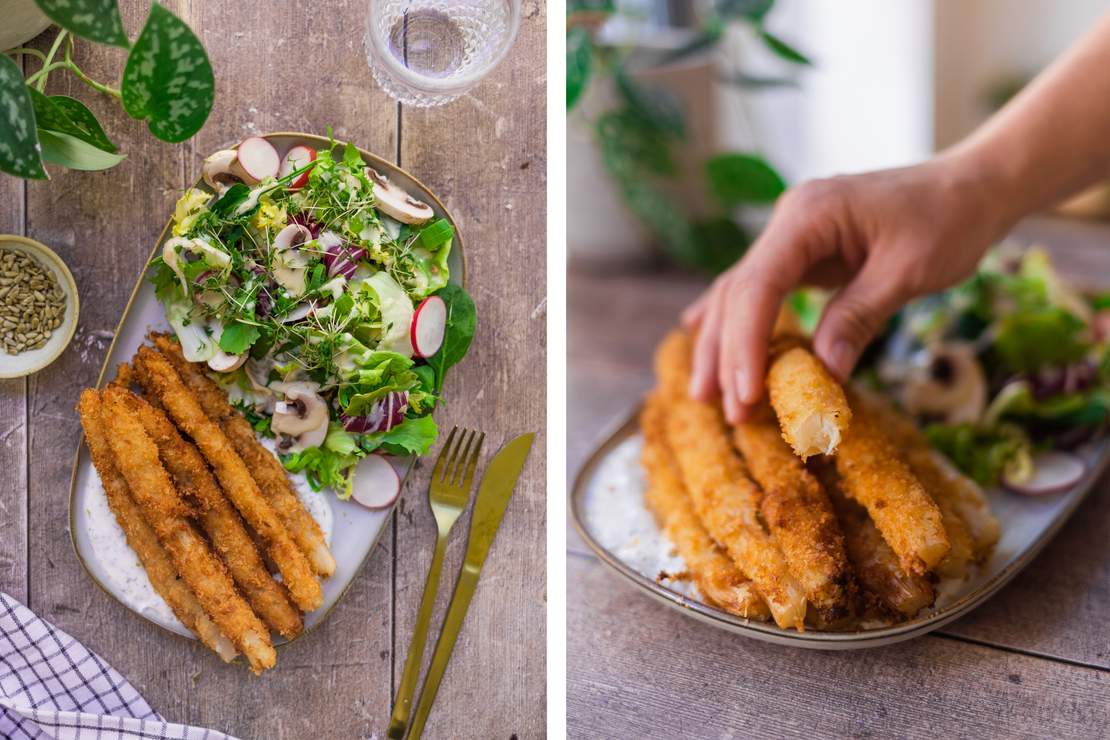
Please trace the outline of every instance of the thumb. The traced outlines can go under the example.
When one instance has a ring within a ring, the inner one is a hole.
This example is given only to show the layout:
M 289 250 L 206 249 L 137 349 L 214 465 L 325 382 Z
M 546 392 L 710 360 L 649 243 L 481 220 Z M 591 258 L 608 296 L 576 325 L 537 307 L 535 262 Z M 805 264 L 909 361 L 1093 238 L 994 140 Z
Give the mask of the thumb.
M 875 261 L 868 261 L 853 281 L 836 294 L 824 310 L 814 337 L 814 348 L 817 355 L 831 372 L 842 382 L 846 382 L 864 349 L 908 297 L 898 286 L 897 273 L 888 268 L 884 269 Z

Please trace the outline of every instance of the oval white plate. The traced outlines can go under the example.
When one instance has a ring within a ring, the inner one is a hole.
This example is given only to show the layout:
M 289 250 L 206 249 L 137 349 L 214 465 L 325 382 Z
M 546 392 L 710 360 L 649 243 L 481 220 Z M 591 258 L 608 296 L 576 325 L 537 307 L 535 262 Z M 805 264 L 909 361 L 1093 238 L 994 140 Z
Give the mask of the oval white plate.
M 910 639 L 939 628 L 983 603 L 1029 564 L 1078 506 L 1110 462 L 1110 439 L 1079 451 L 1089 465 L 1086 475 L 1072 489 L 1056 494 L 1029 498 L 1000 490 L 987 490 L 987 497 L 1003 532 L 990 560 L 966 581 L 916 618 L 893 626 L 854 632 L 799 632 L 781 629 L 771 623 L 750 621 L 712 607 L 653 580 L 660 571 L 673 571 L 675 561 L 667 556 L 664 542 L 642 500 L 643 480 L 639 464 L 639 409 L 619 426 L 589 458 L 575 480 L 570 497 L 571 515 L 578 532 L 599 558 L 641 591 L 686 614 L 729 631 L 767 642 L 811 649 L 841 650 L 874 647 Z M 612 484 L 615 478 L 628 482 L 628 491 Z
M 352 501 L 340 501 L 328 490 L 319 493 L 330 507 L 334 524 L 330 546 L 337 563 L 335 574 L 323 581 L 324 602 L 321 607 L 305 616 L 305 635 L 325 619 L 344 594 L 367 560 L 392 512 L 392 508 L 371 511 Z M 70 532 L 78 558 L 95 582 L 106 592 L 143 617 L 175 633 L 192 638 L 192 634 L 176 621 L 149 610 L 138 611 L 126 598 L 109 573 L 114 564 L 100 559 L 89 534 L 91 497 L 104 495 L 82 438 L 74 465 L 70 502 Z M 138 281 L 118 326 L 98 381 L 98 388 L 113 377 L 118 364 L 131 358 L 151 330 L 170 331 L 145 270 Z M 465 263 L 458 226 L 435 195 L 409 173 L 364 150 L 360 150 L 365 161 L 418 198 L 432 204 L 437 216 L 445 218 L 454 226 L 456 234 L 449 260 L 452 283 L 465 285 Z M 305 144 L 321 149 L 327 147 L 327 138 L 300 133 L 275 133 L 264 135 L 282 155 L 293 146 Z M 413 458 L 392 460 L 404 480 L 412 466 Z M 152 252 L 152 256 L 158 252 L 169 231 L 168 223 Z M 274 635 L 275 645 L 289 641 Z

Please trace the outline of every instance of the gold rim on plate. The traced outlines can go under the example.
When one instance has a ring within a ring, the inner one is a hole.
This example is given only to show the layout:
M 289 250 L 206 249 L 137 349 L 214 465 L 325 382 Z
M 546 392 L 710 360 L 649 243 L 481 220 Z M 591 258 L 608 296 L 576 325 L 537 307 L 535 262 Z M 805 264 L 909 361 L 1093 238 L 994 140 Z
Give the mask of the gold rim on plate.
M 435 194 L 421 181 L 406 170 L 358 146 L 360 153 L 367 164 L 388 171 L 389 175 L 400 174 L 412 182 L 434 205 L 438 213 L 450 223 L 454 230 L 452 252 L 457 254 L 461 268 L 457 283 L 465 289 L 467 281 L 467 265 L 461 232 L 453 216 Z M 182 639 L 195 642 L 195 635 L 183 635 L 142 614 L 129 606 L 95 576 L 83 557 L 77 544 L 75 514 L 76 482 L 84 441 L 83 432 L 79 438 L 72 468 L 69 501 L 69 533 L 74 552 L 83 569 L 97 587 L 126 609 L 168 633 Z M 313 631 L 325 622 L 335 608 L 342 602 L 374 552 L 394 512 L 399 497 L 389 508 L 389 513 L 363 558 L 342 590 L 338 593 L 330 606 L 322 612 L 311 626 L 306 624 L 302 632 L 290 639 L 278 637 L 274 644 L 276 650 L 294 642 Z M 118 322 L 96 382 L 98 390 L 103 387 L 118 337 L 132 309 L 132 305 L 147 275 L 149 265 L 164 241 L 173 221 L 171 213 L 138 277 Z M 331 140 L 338 145 L 345 142 L 313 134 L 280 131 L 260 134 L 265 139 L 285 137 L 315 144 L 319 148 L 327 148 Z M 415 466 L 416 456 L 410 456 L 400 483 L 403 487 Z M 192 187 L 203 186 L 203 178 L 197 178 Z M 242 660 L 239 655 L 234 662 Z

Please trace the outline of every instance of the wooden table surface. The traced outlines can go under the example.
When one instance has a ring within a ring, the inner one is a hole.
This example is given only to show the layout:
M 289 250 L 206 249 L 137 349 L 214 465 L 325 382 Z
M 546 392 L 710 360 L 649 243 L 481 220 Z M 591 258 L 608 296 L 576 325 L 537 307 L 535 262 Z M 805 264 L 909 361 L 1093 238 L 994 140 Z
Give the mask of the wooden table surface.
M 217 79 L 216 105 L 203 131 L 182 146 L 156 142 L 143 124 L 129 120 L 116 105 L 56 71 L 47 91 L 78 96 L 89 103 L 128 159 L 102 174 L 51 170 L 53 181 L 25 183 L 0 174 L 0 232 L 26 235 L 50 245 L 70 265 L 80 291 L 81 315 L 75 339 L 60 360 L 31 378 L 0 382 L 0 587 L 75 636 L 118 668 L 166 719 L 208 726 L 246 738 L 344 738 L 384 736 L 436 534 L 425 496 L 430 466 L 421 467 L 409 481 L 392 524 L 350 592 L 320 629 L 279 652 L 278 667 L 257 680 L 241 665 L 227 666 L 194 642 L 174 637 L 136 616 L 99 590 L 78 564 L 66 526 L 71 467 L 81 433 L 74 408 L 80 389 L 93 384 L 128 296 L 179 193 L 196 179 L 205 154 L 253 133 L 279 130 L 324 133 L 326 127 L 409 170 L 436 192 L 455 216 L 466 243 L 471 291 L 479 311 L 479 328 L 469 357 L 450 374 L 438 423 L 478 426 L 488 433 L 486 459 L 503 442 L 524 431 L 540 432 L 492 551 L 428 725 L 427 737 L 476 738 L 540 737 L 545 729 L 545 242 L 545 2 L 525 0 L 520 36 L 506 61 L 468 96 L 430 111 L 400 107 L 376 87 L 362 52 L 367 0 L 340 0 L 323 7 L 299 0 L 274 6 L 225 0 L 164 2 L 190 24 L 208 48 Z M 119 80 L 124 53 L 79 41 L 76 59 L 95 79 Z M 433 628 L 436 635 L 465 543 L 467 516 L 454 531 Z M 149 2 L 121 2 L 132 38 L 139 33 Z M 53 38 L 50 31 L 35 43 L 41 49 Z
M 567 697 L 568 734 L 575 738 L 904 737 L 1106 738 L 1110 721 L 1110 548 L 1110 480 L 1103 479 L 1051 543 L 1021 575 L 977 611 L 939 631 L 905 643 L 865 651 L 821 652 L 765 644 L 694 621 L 634 590 L 591 553 L 572 528 L 568 528 Z M 700 292 L 705 278 L 665 273 L 599 277 L 571 272 L 568 284 L 568 481 L 612 424 L 623 420 L 651 385 L 650 356 L 657 342 L 673 324 L 678 311 Z M 1081 260 L 1083 243 L 1102 242 L 1110 249 L 1110 228 L 1041 221 L 1023 225 L 1019 238 L 1061 246 L 1064 259 Z

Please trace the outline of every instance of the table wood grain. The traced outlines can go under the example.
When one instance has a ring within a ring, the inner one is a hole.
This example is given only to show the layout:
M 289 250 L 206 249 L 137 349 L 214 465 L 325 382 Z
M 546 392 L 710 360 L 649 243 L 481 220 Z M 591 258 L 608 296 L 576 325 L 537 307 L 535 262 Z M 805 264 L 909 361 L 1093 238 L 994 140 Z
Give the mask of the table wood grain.
M 50 245 L 71 266 L 81 297 L 81 316 L 74 342 L 54 365 L 26 380 L 0 381 L 0 587 L 96 650 L 133 682 L 157 711 L 170 720 L 213 727 L 245 738 L 346 738 L 384 736 L 436 533 L 425 495 L 430 466 L 420 466 L 408 481 L 395 516 L 367 565 L 329 619 L 312 634 L 279 651 L 278 668 L 255 680 L 242 666 L 225 666 L 193 641 L 174 637 L 134 615 L 98 589 L 76 561 L 67 527 L 69 480 L 80 431 L 74 408 L 80 389 L 94 383 L 130 291 L 180 191 L 196 179 L 205 154 L 254 133 L 279 130 L 324 133 L 327 128 L 408 169 L 442 198 L 458 222 L 466 247 L 471 291 L 479 309 L 479 327 L 471 355 L 449 375 L 438 423 L 477 426 L 487 432 L 487 459 L 501 443 L 524 431 L 540 432 L 495 544 L 426 730 L 427 738 L 541 737 L 545 730 L 545 302 L 545 94 L 544 1 L 526 0 L 520 35 L 507 60 L 474 91 L 443 109 L 409 111 L 376 88 L 362 52 L 366 0 L 284 3 L 279 13 L 264 4 L 175 0 L 164 3 L 192 25 L 209 52 L 217 79 L 216 105 L 202 132 L 181 146 L 158 142 L 116 105 L 56 72 L 47 92 L 76 95 L 88 103 L 129 158 L 102 174 L 51 170 L 52 181 L 27 183 L 0 175 L 0 232 L 26 235 Z M 124 53 L 79 41 L 76 60 L 96 79 L 118 80 Z M 467 519 L 455 531 L 433 628 L 437 630 L 461 559 Z M 131 37 L 138 33 L 149 3 L 121 2 Z M 53 38 L 50 31 L 34 45 L 43 48 Z
M 1110 612 L 1110 481 L 1103 478 L 1057 536 L 1025 571 L 982 607 L 941 630 L 908 643 L 865 651 L 837 653 L 777 647 L 737 636 L 687 618 L 632 589 L 601 563 L 568 525 L 568 732 L 573 738 L 614 737 L 1075 737 L 1104 736 L 1110 715 L 1110 637 L 1104 616 Z M 571 479 L 610 427 L 624 420 L 653 382 L 649 364 L 656 343 L 674 324 L 676 315 L 704 288 L 705 278 L 672 271 L 600 276 L 571 271 L 568 282 L 568 475 Z M 1039 219 L 1023 224 L 1014 235 L 1020 242 L 1048 244 L 1064 269 L 1085 269 L 1091 243 L 1110 245 L 1110 227 Z

